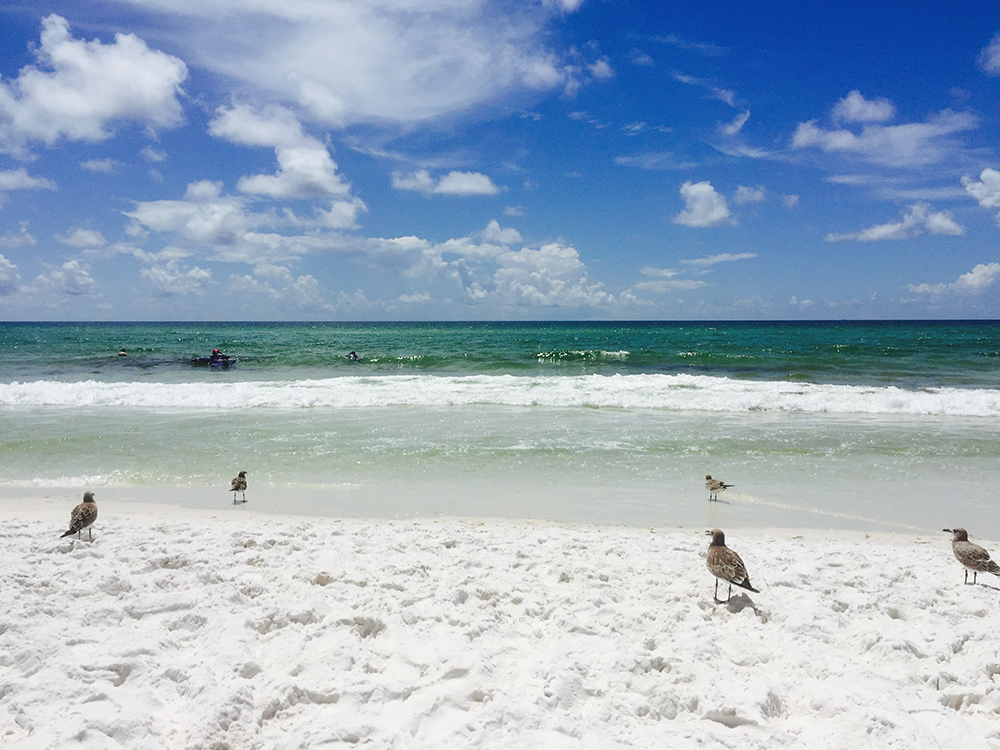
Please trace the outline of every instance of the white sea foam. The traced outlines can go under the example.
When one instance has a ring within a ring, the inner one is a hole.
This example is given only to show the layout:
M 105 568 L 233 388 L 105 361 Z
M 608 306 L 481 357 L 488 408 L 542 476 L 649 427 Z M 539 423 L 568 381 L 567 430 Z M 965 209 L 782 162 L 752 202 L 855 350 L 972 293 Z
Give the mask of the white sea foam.
M 712 376 L 647 374 L 643 375 L 525 376 L 501 375 L 450 376 L 410 375 L 256 382 L 246 381 L 219 383 L 81 382 L 37 381 L 0 384 L 0 406 L 195 408 L 200 409 L 414 406 L 456 406 L 476 404 L 519 406 L 662 409 L 680 411 L 735 412 L 765 411 L 807 413 L 966 416 L 1000 416 L 1000 390 L 945 388 L 909 390 L 892 386 L 882 387 L 737 380 Z

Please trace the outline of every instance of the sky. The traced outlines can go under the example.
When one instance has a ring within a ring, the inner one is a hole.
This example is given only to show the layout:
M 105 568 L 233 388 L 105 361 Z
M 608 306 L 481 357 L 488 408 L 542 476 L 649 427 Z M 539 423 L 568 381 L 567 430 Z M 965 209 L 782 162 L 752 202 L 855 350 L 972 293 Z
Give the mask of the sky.
M 0 320 L 722 320 L 1000 318 L 1000 5 L 970 0 L 947 12 L 937 3 L 670 2 L 603 0 L 368 0 L 134 0 L 81 2 L 26 2 L 0 7 Z

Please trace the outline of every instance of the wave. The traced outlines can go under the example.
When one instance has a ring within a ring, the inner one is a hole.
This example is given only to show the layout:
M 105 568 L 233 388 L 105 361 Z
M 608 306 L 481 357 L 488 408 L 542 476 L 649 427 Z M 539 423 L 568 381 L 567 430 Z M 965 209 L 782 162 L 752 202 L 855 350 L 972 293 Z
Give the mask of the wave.
M 440 376 L 404 375 L 257 382 L 249 381 L 219 383 L 79 382 L 40 381 L 0 384 L 0 406 L 173 408 L 222 411 L 239 408 L 329 408 L 482 405 L 640 409 L 717 412 L 774 412 L 967 416 L 1000 416 L 1000 389 L 929 388 L 908 390 L 893 386 L 879 387 L 737 380 L 724 377 L 646 374 L 642 375 L 519 376 L 509 375 Z

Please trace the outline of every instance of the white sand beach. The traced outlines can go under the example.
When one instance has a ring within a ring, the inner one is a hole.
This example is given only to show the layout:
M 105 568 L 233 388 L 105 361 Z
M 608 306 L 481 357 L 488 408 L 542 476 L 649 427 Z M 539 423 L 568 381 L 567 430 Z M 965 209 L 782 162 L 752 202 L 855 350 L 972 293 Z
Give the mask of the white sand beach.
M 704 529 L 602 527 L 531 522 L 447 519 L 404 521 L 280 517 L 227 506 L 210 512 L 165 505 L 104 502 L 91 541 L 61 538 L 76 498 L 3 499 L 0 635 L 0 745 L 29 748 L 291 748 L 357 746 L 405 748 L 930 748 L 1000 748 L 1000 579 L 980 574 L 979 585 L 964 585 L 947 536 L 725 528 L 727 543 L 741 555 L 760 594 L 735 593 L 729 605 L 713 602 Z M 1000 544 L 980 539 L 969 523 L 971 537 L 1000 557 Z

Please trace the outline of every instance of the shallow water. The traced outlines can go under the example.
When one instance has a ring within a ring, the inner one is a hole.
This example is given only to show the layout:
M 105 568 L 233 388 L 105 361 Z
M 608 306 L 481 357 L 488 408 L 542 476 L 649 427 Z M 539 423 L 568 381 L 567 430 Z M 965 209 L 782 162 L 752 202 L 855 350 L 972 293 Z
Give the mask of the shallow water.
M 227 481 L 241 468 L 249 472 L 251 507 L 281 513 L 402 518 L 422 516 L 525 517 L 605 524 L 637 525 L 797 526 L 924 530 L 962 524 L 980 536 L 1000 538 L 993 488 L 1000 479 L 1000 406 L 994 324 L 665 325 L 661 324 L 262 326 L 245 325 L 0 326 L 0 486 L 5 494 L 98 491 L 100 496 L 179 502 L 204 507 L 231 504 Z M 189 366 L 186 359 L 217 346 L 241 359 L 224 373 Z M 708 473 L 736 485 L 709 505 L 703 477 Z M 124 342 L 141 341 L 124 360 L 114 355 Z M 354 349 L 364 361 L 351 365 L 342 355 Z

